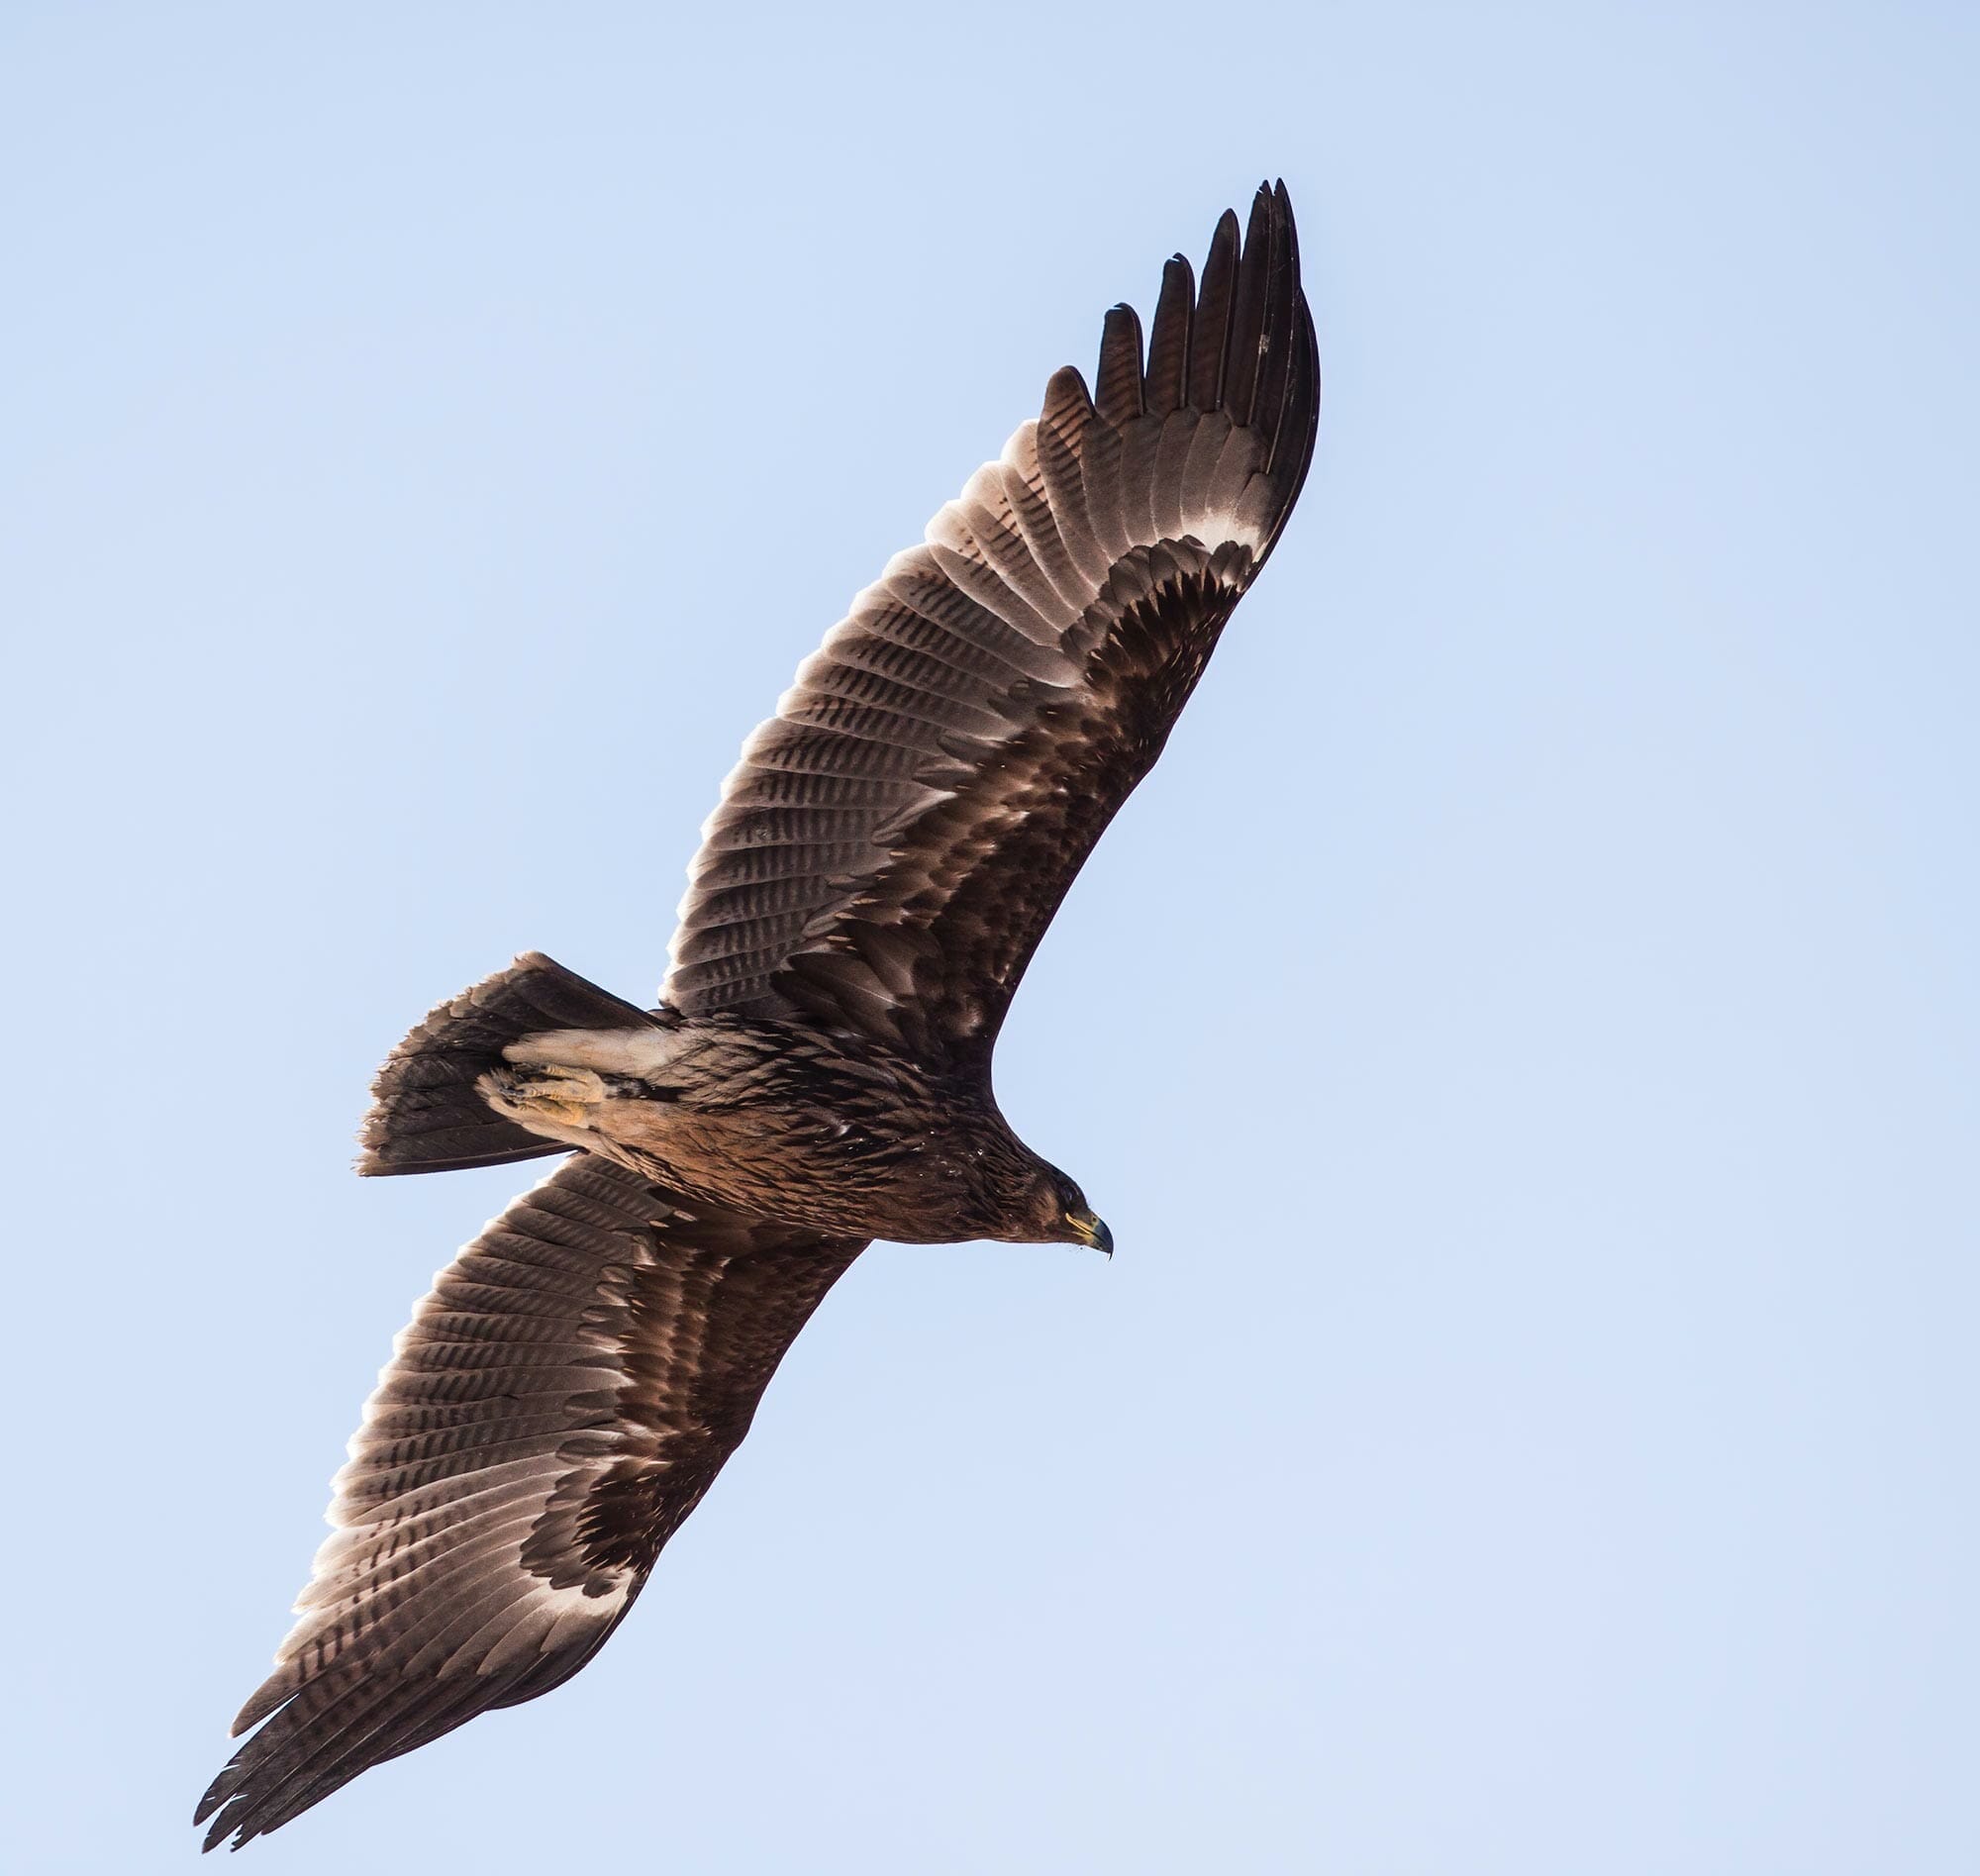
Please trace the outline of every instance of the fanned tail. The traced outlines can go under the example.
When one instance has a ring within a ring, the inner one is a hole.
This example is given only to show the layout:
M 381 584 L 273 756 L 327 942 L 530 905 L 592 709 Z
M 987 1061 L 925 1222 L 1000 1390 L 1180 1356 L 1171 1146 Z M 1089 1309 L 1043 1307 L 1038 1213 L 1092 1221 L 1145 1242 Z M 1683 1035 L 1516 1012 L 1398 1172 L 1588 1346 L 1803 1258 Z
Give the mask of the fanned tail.
M 568 1146 L 545 1138 L 495 1113 L 475 1090 L 478 1077 L 501 1064 L 503 1047 L 528 1035 L 563 1029 L 619 1029 L 644 1027 L 654 1019 L 542 954 L 529 951 L 503 970 L 434 1009 L 391 1053 L 373 1080 L 373 1104 L 360 1131 L 359 1173 L 375 1176 L 440 1171 L 514 1162 L 568 1151 Z

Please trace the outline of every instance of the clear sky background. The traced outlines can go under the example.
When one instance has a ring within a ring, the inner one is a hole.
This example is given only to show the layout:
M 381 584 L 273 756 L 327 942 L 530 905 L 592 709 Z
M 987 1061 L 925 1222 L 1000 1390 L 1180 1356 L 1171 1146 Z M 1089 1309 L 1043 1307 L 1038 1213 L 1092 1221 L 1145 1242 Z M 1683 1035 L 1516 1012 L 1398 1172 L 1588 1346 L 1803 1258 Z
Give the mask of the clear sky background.
M 1106 839 L 1030 975 L 998 1061 L 1006 1111 L 1108 1216 L 1122 1248 L 876 1248 L 834 1293 L 625 1630 L 570 1687 L 375 1772 L 247 1855 L 263 1872 L 1339 1872 L 1343 1876 L 1967 1876 L 1980 1865 L 1980 608 L 1975 608 L 1980 16 L 1970 6 L 1320 5 L 669 10 L 656 6 L 12 5 L 0 10 L 1 465 L 12 909 L 9 921 L 6 1864 L 23 1872 L 189 1870 L 189 1812 L 285 1625 L 357 1406 L 428 1277 L 530 1171 L 361 1184 L 347 1170 L 371 1068 L 432 1002 L 535 945 L 635 998 L 654 987 L 694 833 L 742 740 L 845 604 L 1134 298 L 1267 174 L 1293 190 L 1327 373 L 1319 452 L 1301 509 L 1153 777 Z

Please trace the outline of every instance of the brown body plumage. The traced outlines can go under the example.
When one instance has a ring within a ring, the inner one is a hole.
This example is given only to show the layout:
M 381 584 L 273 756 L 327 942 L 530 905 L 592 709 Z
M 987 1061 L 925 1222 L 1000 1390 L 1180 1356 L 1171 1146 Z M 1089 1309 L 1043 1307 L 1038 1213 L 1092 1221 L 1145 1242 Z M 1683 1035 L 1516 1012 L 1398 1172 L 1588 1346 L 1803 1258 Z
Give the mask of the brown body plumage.
M 1021 1143 L 996 1106 L 987 1075 L 970 1069 L 933 1068 L 867 1036 L 800 1021 L 721 1015 L 691 1019 L 662 1008 L 641 1029 L 568 1030 L 531 1037 L 505 1049 L 503 1063 L 481 1075 L 476 1089 L 496 1114 L 561 1142 L 584 1146 L 689 1198 L 837 1234 L 926 1243 L 990 1239 L 1092 1242 L 1096 1226 L 1076 1185 Z M 550 960 L 532 955 L 514 968 L 532 975 L 559 969 Z
M 201 1801 L 210 1846 L 270 1831 L 361 1772 L 488 1710 L 537 1697 L 579 1669 L 627 1613 L 665 1542 L 737 1446 L 789 1341 L 869 1238 L 1111 1241 L 1072 1182 L 1021 1144 L 996 1108 L 990 1058 L 1006 1009 L 1038 942 L 1102 830 L 1157 756 L 1234 608 L 1278 541 L 1311 460 L 1320 382 L 1284 187 L 1259 190 L 1242 243 L 1235 216 L 1220 221 L 1199 285 L 1180 255 L 1168 262 L 1146 349 L 1131 308 L 1107 314 L 1093 393 L 1071 368 L 1051 377 L 1043 407 L 856 601 L 748 744 L 704 832 L 658 1008 L 639 1009 L 535 953 L 440 1007 L 390 1056 L 376 1080 L 361 1171 L 407 1173 L 569 1155 L 457 1256 L 401 1336 L 335 1486 L 332 1527 L 274 1671 L 235 1723 L 257 1728 Z

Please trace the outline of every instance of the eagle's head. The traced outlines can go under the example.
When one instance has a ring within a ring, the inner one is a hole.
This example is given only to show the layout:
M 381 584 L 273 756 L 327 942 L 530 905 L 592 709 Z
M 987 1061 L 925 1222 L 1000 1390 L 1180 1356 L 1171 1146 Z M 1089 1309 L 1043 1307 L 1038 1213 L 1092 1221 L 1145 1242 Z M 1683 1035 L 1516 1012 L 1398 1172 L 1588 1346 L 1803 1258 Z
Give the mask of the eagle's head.
M 1076 1182 L 1056 1168 L 1045 1164 L 1042 1169 L 1045 1176 L 1036 1197 L 1038 1234 L 1033 1241 L 1077 1243 L 1099 1249 L 1111 1258 L 1114 1246 L 1110 1229 L 1092 1210 Z

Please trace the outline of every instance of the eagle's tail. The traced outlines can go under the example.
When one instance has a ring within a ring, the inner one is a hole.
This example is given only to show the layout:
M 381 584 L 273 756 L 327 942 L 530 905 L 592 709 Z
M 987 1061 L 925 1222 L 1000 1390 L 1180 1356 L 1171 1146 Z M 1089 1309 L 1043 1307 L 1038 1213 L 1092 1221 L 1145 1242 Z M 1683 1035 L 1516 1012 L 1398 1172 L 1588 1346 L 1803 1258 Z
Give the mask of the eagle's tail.
M 495 1113 L 476 1091 L 477 1078 L 503 1064 L 503 1047 L 526 1036 L 553 1030 L 643 1027 L 652 1018 L 540 954 L 520 955 L 514 964 L 434 1009 L 391 1053 L 373 1081 L 373 1103 L 360 1132 L 359 1173 L 370 1175 L 417 1173 L 512 1162 L 570 1150 Z

